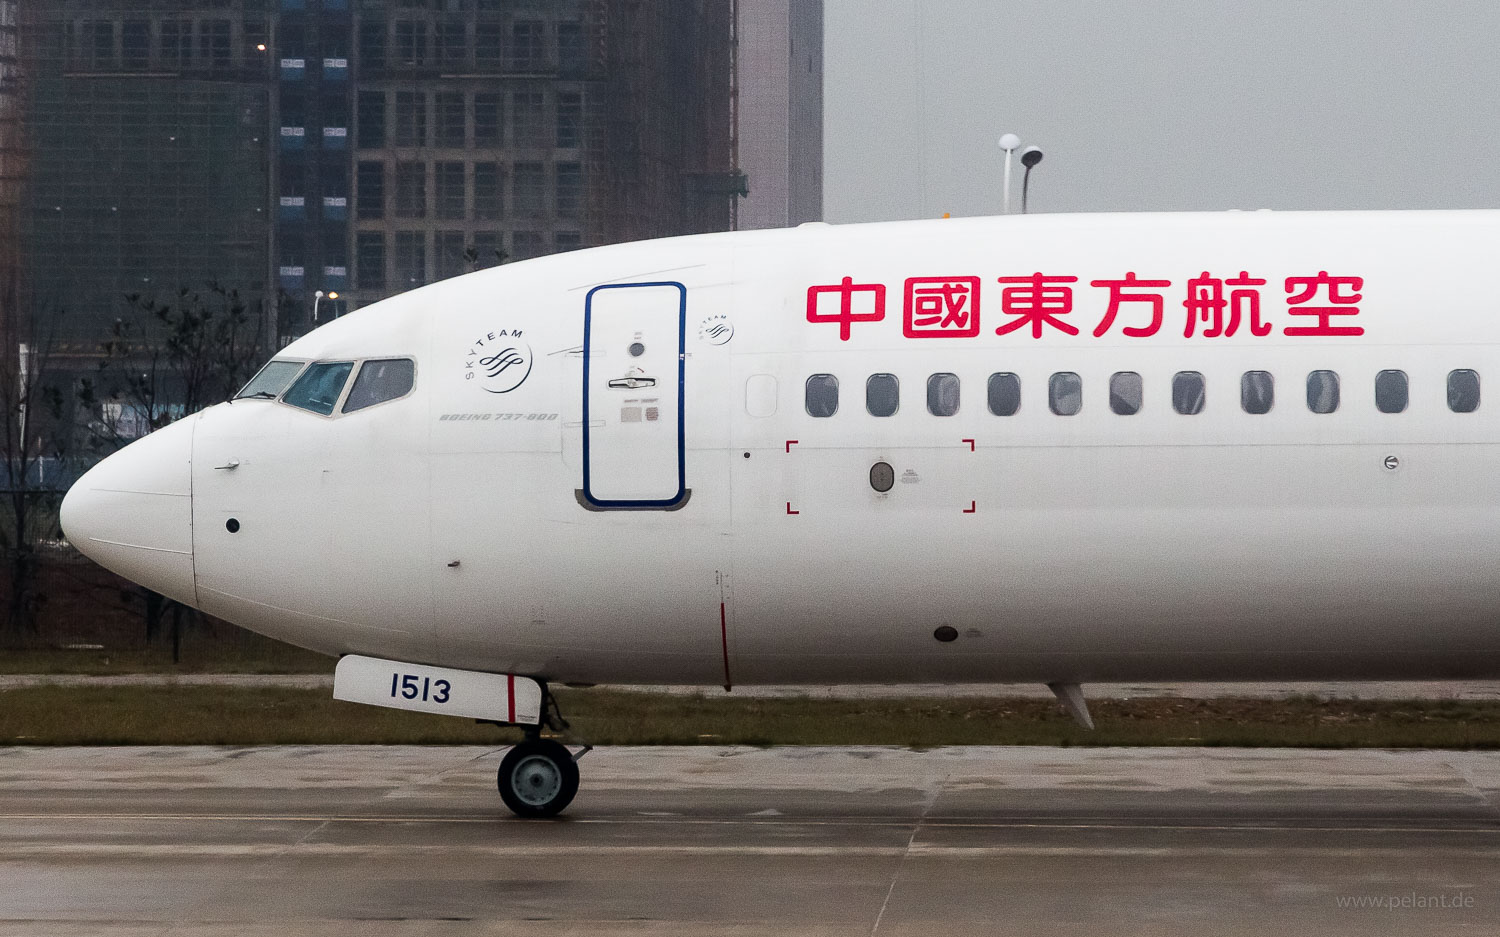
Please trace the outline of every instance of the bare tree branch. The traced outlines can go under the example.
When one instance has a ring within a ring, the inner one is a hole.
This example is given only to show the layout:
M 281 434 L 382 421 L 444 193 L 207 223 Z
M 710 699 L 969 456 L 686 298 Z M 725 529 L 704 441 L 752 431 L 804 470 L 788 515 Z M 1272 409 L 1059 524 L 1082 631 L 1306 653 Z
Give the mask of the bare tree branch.
M 0 444 L 3 448 L 3 514 L 0 518 L 0 553 L 4 554 L 10 589 L 5 611 L 3 634 L 9 640 L 23 639 L 34 631 L 37 610 L 44 598 L 37 592 L 38 544 L 56 535 L 56 509 L 59 497 L 42 475 L 47 461 L 60 462 L 71 438 L 70 428 L 64 423 L 65 395 L 57 383 L 56 362 L 57 336 L 61 315 L 48 316 L 36 309 L 29 315 L 15 315 L 0 323 Z

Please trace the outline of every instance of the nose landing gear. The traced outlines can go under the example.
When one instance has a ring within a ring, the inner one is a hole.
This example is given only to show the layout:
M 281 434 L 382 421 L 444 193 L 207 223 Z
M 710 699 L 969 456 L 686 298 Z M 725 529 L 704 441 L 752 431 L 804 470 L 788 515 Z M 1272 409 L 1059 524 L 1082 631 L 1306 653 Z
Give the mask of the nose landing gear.
M 539 819 L 556 816 L 571 803 L 578 790 L 580 775 L 576 761 L 593 748 L 587 744 L 575 755 L 565 746 L 554 739 L 541 737 L 542 726 L 525 726 L 526 739 L 506 753 L 497 772 L 497 784 L 502 800 L 511 811 L 522 818 Z M 542 723 L 554 732 L 565 733 L 570 726 L 561 716 L 554 697 L 543 683 Z
M 556 740 L 539 738 L 529 738 L 512 748 L 503 758 L 498 770 L 497 783 L 502 800 L 513 813 L 524 818 L 547 818 L 557 815 L 573 800 L 579 785 L 580 773 L 571 752 Z

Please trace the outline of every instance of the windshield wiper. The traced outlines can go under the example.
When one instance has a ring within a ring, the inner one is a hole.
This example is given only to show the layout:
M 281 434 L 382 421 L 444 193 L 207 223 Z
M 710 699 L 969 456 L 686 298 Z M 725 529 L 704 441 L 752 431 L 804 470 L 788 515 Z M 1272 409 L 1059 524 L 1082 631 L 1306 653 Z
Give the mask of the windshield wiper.
M 232 399 L 275 399 L 277 394 L 267 391 L 258 391 L 254 393 L 240 395 Z

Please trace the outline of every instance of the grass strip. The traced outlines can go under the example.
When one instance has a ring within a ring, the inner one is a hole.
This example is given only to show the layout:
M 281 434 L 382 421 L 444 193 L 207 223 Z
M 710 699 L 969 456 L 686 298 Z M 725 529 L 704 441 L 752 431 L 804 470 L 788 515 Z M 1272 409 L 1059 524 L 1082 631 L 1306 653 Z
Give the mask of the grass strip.
M 332 674 L 336 662 L 334 658 L 253 635 L 239 642 L 215 641 L 194 635 L 184 642 L 179 660 L 174 661 L 169 647 L 123 648 L 108 649 L 82 645 L 75 649 L 43 648 L 9 648 L 0 650 L 0 674 L 65 674 L 98 675 L 216 673 L 239 674 Z
M 889 745 L 922 748 L 951 745 L 1212 746 L 1259 747 L 1500 749 L 1500 701 L 1169 699 L 1098 700 L 1091 705 L 1098 728 L 1091 733 L 1075 726 L 1052 701 L 1007 698 L 828 700 L 677 696 L 597 690 L 559 690 L 558 699 L 577 736 L 597 744 Z M 41 686 L 0 692 L 0 745 L 504 744 L 519 738 L 519 732 L 459 719 L 343 703 L 318 690 L 185 686 L 74 687 Z

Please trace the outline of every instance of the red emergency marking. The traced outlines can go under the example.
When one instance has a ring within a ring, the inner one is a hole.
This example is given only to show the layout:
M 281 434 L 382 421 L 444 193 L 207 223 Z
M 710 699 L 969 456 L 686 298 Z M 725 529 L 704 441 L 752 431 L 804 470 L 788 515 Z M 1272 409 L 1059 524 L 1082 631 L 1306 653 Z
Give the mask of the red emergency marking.
M 1091 286 L 1109 289 L 1108 305 L 1105 314 L 1093 331 L 1093 336 L 1098 339 L 1108 332 L 1124 303 L 1146 304 L 1150 306 L 1150 324 L 1142 327 L 1124 326 L 1121 332 L 1128 337 L 1149 337 L 1156 334 L 1162 325 L 1163 313 L 1163 296 L 1155 290 L 1165 289 L 1171 285 L 1170 280 L 1140 280 L 1134 272 L 1127 272 L 1123 280 L 1111 280 L 1103 279 L 1090 281 Z
M 971 501 L 970 507 L 962 511 L 962 513 L 967 514 L 972 514 L 976 513 L 977 509 L 977 502 Z
M 515 681 L 514 675 L 507 675 L 508 720 L 511 724 L 516 722 Z
M 1352 276 L 1330 276 L 1327 271 L 1320 271 L 1316 277 L 1288 277 L 1285 281 L 1285 290 L 1288 294 L 1288 315 L 1317 318 L 1317 325 L 1286 326 L 1282 333 L 1288 336 L 1358 336 L 1364 333 L 1363 327 L 1350 325 L 1332 325 L 1331 318 L 1358 315 L 1364 278 Z M 1328 305 L 1306 305 L 1313 300 L 1319 300 Z
M 969 445 L 971 452 L 975 451 L 975 439 L 961 439 L 961 442 L 966 443 Z
M 792 509 L 791 503 L 787 501 L 786 506 L 786 511 L 787 515 L 797 515 L 801 512 Z
M 792 446 L 799 443 L 799 440 L 786 440 L 786 452 L 789 453 Z
M 905 281 L 904 335 L 909 338 L 961 338 L 978 336 L 980 327 L 980 279 L 976 277 L 915 277 Z
M 1057 317 L 1071 313 L 1073 306 L 1073 289 L 1062 284 L 1076 283 L 1079 278 L 1072 276 L 1048 276 L 1038 272 L 1028 277 L 1000 277 L 1000 283 L 1025 284 L 1003 288 L 1001 295 L 1001 310 L 1006 315 L 1015 316 L 1014 320 L 996 329 L 996 335 L 1005 335 L 1030 324 L 1033 339 L 1040 339 L 1045 326 L 1050 326 L 1070 335 L 1078 335 L 1080 330 Z
M 885 316 L 885 304 L 886 288 L 883 284 L 855 284 L 851 277 L 845 276 L 839 285 L 810 287 L 808 291 L 806 316 L 809 322 L 838 322 L 840 331 L 840 340 L 846 341 L 850 340 L 852 323 L 881 321 Z M 834 302 L 825 301 L 825 295 L 836 298 Z

